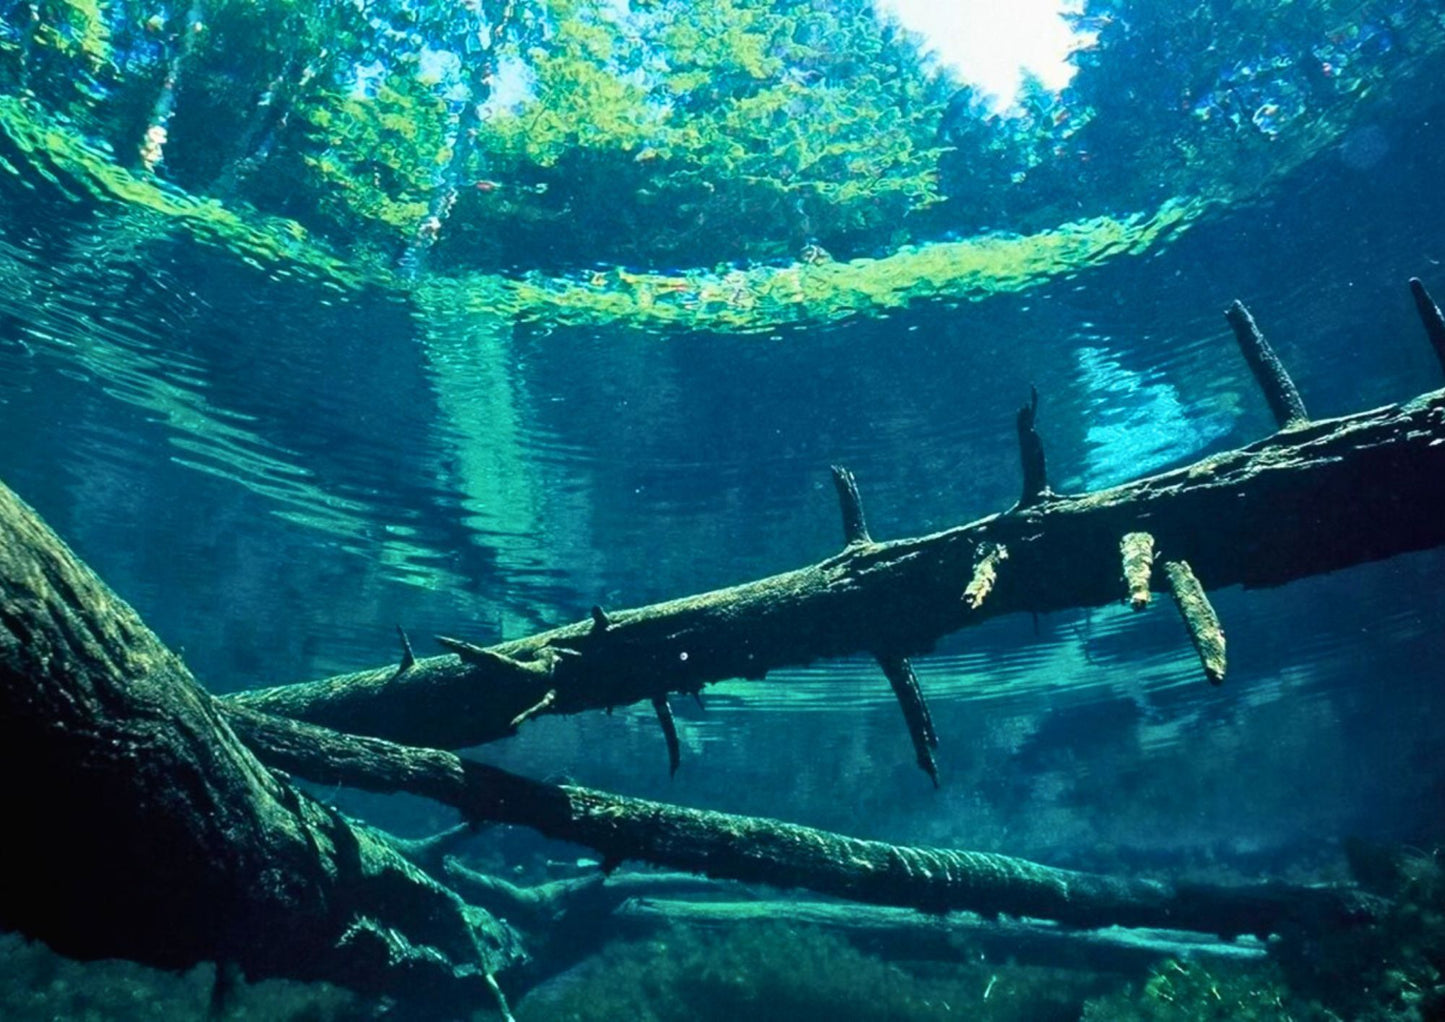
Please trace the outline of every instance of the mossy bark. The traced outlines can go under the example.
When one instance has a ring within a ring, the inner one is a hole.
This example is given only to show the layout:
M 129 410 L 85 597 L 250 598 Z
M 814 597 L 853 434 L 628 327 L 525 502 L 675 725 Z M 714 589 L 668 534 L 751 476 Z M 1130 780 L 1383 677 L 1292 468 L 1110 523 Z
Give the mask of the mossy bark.
M 595 848 L 606 870 L 631 859 L 720 878 L 810 890 L 856 902 L 916 908 L 933 913 L 956 911 L 1046 919 L 1080 927 L 1120 926 L 1186 929 L 1228 936 L 1275 933 L 1282 925 L 1335 926 L 1371 916 L 1372 902 L 1351 889 L 1265 884 L 1230 887 L 1113 876 L 1060 869 L 1003 854 L 904 846 L 846 836 L 775 820 L 680 807 L 576 786 L 541 783 L 441 750 L 401 746 L 381 739 L 358 737 L 232 705 L 222 708 L 227 720 L 263 760 L 318 782 L 384 792 L 409 791 L 456 807 L 469 819 L 526 825 L 547 836 Z
M 369 992 L 431 998 L 437 1006 L 477 1008 L 494 1002 L 489 976 L 521 957 L 516 937 L 508 928 L 424 874 L 369 829 L 298 793 L 248 752 L 179 659 L 10 491 L 0 484 L 0 772 L 10 779 L 5 841 L 0 842 L 0 921 L 76 958 L 123 957 L 163 967 L 184 967 L 205 959 L 233 963 L 249 975 L 329 980 Z
M 348 731 L 420 745 L 461 748 L 509 736 L 515 720 L 554 693 L 545 712 L 570 713 L 653 699 L 667 692 L 693 692 L 710 682 L 735 677 L 760 678 L 774 668 L 863 652 L 890 659 L 928 650 L 943 635 L 1003 614 L 1098 606 L 1131 598 L 1121 577 L 1120 542 L 1129 533 L 1149 532 L 1159 561 L 1187 560 L 1204 587 L 1269 586 L 1445 543 L 1445 390 L 1403 404 L 1298 426 L 1195 464 L 1107 490 L 1071 497 L 1042 492 L 1035 503 L 933 535 L 882 543 L 856 537 L 839 553 L 808 567 L 737 586 L 632 610 L 613 610 L 567 626 L 480 650 L 461 643 L 458 654 L 419 659 L 403 670 L 390 666 L 325 680 L 255 690 L 228 697 L 240 705 Z M 1009 550 L 986 599 L 972 607 L 962 598 L 981 548 Z

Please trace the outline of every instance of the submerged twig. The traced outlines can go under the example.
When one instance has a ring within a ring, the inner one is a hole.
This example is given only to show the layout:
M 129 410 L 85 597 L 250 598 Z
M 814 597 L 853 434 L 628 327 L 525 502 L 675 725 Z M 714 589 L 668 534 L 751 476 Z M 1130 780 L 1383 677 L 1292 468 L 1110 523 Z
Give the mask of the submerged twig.
M 932 751 L 938 747 L 938 740 L 932 719 L 913 668 L 907 657 L 879 655 L 877 660 L 889 681 L 902 712 L 915 751 L 917 764 L 931 779 L 935 787 L 939 786 L 937 767 Z
M 670 776 L 675 776 L 680 764 L 680 744 L 673 713 L 665 695 L 659 695 L 651 701 L 665 739 L 668 755 Z
M 550 709 L 556 701 L 557 693 L 555 689 L 549 689 L 540 700 L 517 715 L 510 721 L 510 727 L 514 730 L 530 719 Z

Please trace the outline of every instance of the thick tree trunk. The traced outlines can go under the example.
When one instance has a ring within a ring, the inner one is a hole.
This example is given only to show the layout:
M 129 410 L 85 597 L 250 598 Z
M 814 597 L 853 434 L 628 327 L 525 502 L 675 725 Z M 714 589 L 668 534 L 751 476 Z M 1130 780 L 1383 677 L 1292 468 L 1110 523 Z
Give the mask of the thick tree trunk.
M 6 839 L 0 843 L 0 921 L 77 958 L 120 956 L 164 967 L 183 967 L 205 959 L 238 964 L 247 975 L 331 980 L 362 991 L 433 998 L 437 1009 L 470 1011 L 495 1002 L 492 974 L 521 957 L 513 931 L 428 877 L 372 831 L 295 792 L 248 753 L 176 656 L 60 542 L 27 506 L 0 484 L 0 772 L 10 779 Z
M 855 528 L 842 552 L 811 566 L 738 586 L 632 610 L 595 613 L 579 623 L 483 649 L 452 641 L 455 653 L 320 681 L 250 691 L 229 697 L 240 706 L 411 744 L 459 748 L 502 738 L 535 712 L 570 713 L 698 690 L 707 683 L 733 677 L 762 678 L 770 669 L 864 651 L 889 664 L 930 647 L 943 635 L 1001 614 L 1096 606 L 1131 599 L 1142 609 L 1148 597 L 1123 581 L 1122 538 L 1148 532 L 1159 561 L 1185 565 L 1205 588 L 1274 585 L 1445 543 L 1445 391 L 1436 391 L 1405 404 L 1297 426 L 1255 443 L 1155 477 L 1079 497 L 1041 493 L 1031 504 L 931 536 L 880 543 Z M 1203 656 L 1213 637 L 1204 621 L 1192 621 Z M 1222 644 L 1209 672 L 1222 672 Z

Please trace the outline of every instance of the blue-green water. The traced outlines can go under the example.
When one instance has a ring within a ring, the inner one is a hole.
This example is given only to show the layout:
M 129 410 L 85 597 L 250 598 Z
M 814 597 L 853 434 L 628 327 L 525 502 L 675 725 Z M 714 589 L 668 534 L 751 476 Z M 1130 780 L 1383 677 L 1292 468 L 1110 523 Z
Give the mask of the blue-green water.
M 121 202 L 70 199 L 0 162 L 0 475 L 218 692 L 318 678 L 395 660 L 397 623 L 430 655 L 438 632 L 486 644 L 580 618 L 590 606 L 635 607 L 812 563 L 839 547 L 830 464 L 854 470 L 876 539 L 927 533 L 1007 508 L 1018 496 L 1014 412 L 1032 384 L 1042 395 L 1040 422 L 1055 488 L 1076 491 L 1115 484 L 1265 436 L 1272 424 L 1220 313 L 1234 297 L 1248 302 L 1318 417 L 1346 414 L 1436 389 L 1442 381 L 1404 286 L 1411 275 L 1445 295 L 1445 114 L 1427 74 L 1403 59 L 1394 76 L 1410 103 L 1358 105 L 1342 132 L 1201 213 L 1181 232 L 961 298 L 942 287 L 896 306 L 728 332 L 715 321 L 585 321 L 459 297 L 458 275 L 331 287 L 310 272 L 244 258 L 235 244 L 158 228 Z M 940 734 L 938 791 L 919 772 L 890 690 L 871 660 L 820 663 L 708 686 L 700 704 L 675 700 L 683 764 L 674 779 L 650 706 L 537 720 L 474 756 L 512 770 L 685 805 L 766 816 L 893 842 L 998 851 L 1079 869 L 1225 879 L 1343 880 L 1346 837 L 1433 851 L 1443 837 L 1445 731 L 1445 559 L 1432 550 L 1270 590 L 1214 593 L 1231 645 L 1228 684 L 1208 687 L 1173 611 L 1118 608 L 1000 619 L 950 638 L 915 664 Z M 64 983 L 95 987 L 90 1014 L 12 944 L 29 1010 L 65 1017 L 129 1017 L 113 992 L 144 1002 L 146 980 L 89 965 Z M 590 852 L 501 827 L 479 833 L 470 854 L 479 867 L 527 882 L 585 870 Z M 411 837 L 450 826 L 455 814 L 423 800 L 311 789 L 347 811 Z M 1035 989 L 1010 988 L 1020 1018 L 1078 1017 L 1084 993 L 1046 1012 Z M 820 1019 L 849 1013 L 802 990 L 797 1003 Z M 558 1017 L 542 998 L 516 1006 L 520 1018 Z M 1005 207 L 986 226 L 1032 236 L 1037 223 L 1010 225 Z

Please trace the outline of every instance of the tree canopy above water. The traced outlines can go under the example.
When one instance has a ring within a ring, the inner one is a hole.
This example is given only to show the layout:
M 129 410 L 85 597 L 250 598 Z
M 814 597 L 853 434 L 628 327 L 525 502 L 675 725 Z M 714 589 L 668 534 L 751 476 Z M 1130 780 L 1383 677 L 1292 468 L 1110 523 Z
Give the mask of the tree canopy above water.
M 186 0 L 0 0 L 0 86 L 21 99 L 6 121 L 22 116 L 76 136 L 135 179 L 290 223 L 285 232 L 369 268 L 557 277 L 611 291 L 616 267 L 663 274 L 677 266 L 718 273 L 853 260 L 899 270 L 898 253 L 1001 231 L 1038 235 L 1079 222 L 1245 198 L 1329 145 L 1383 104 L 1406 105 L 1445 51 L 1445 24 L 1429 4 L 1400 0 L 1279 5 L 1258 0 L 1163 5 L 1091 0 L 1073 17 L 1081 42 L 1074 82 L 1059 95 L 1028 79 L 1015 109 L 1000 114 L 923 54 L 921 42 L 862 0 L 470 0 L 461 4 L 387 0 Z M 877 268 L 864 267 L 868 290 L 880 290 Z

